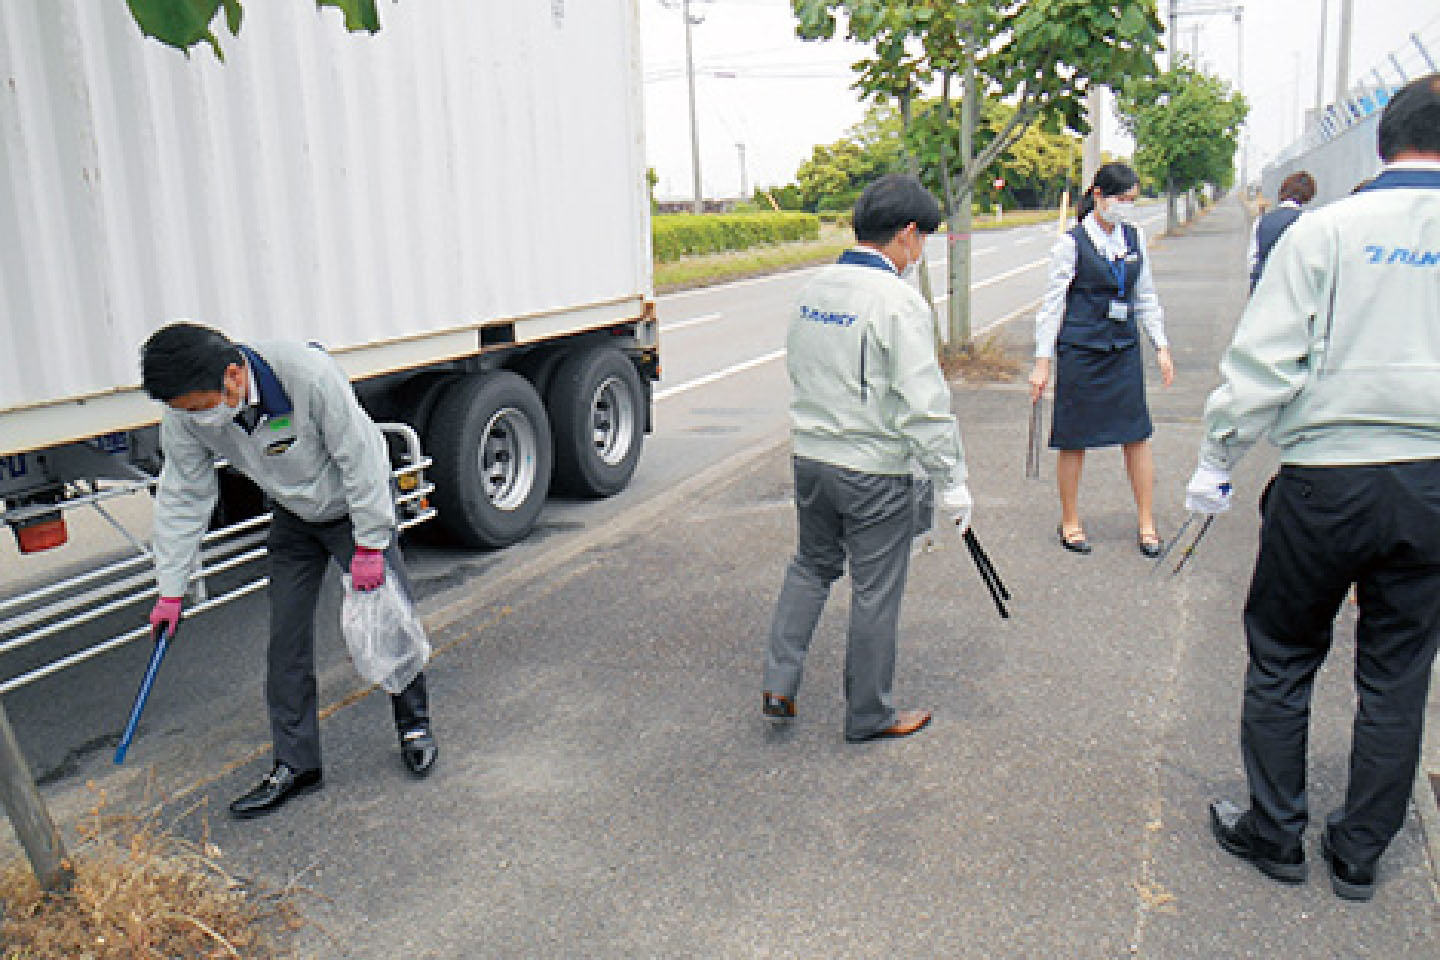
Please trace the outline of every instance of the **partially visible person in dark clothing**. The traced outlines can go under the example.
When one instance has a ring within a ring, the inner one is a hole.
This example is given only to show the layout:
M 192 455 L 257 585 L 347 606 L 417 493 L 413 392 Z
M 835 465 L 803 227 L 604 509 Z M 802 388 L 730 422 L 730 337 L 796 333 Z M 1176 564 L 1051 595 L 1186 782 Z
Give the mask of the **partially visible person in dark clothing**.
M 1279 448 L 1281 467 L 1260 496 L 1260 543 L 1243 616 L 1249 663 L 1244 682 L 1240 743 L 1249 788 L 1248 807 L 1221 799 L 1210 806 L 1212 829 L 1220 846 L 1280 882 L 1302 882 L 1306 876 L 1304 837 L 1310 814 L 1307 786 L 1307 751 L 1312 689 L 1333 642 L 1335 615 L 1353 583 L 1357 590 L 1354 668 L 1356 707 L 1346 793 L 1321 830 L 1320 847 L 1336 895 L 1362 901 L 1374 895 L 1378 860 L 1404 822 L 1417 769 L 1431 675 L 1440 636 L 1440 273 L 1440 72 L 1413 81 L 1391 99 L 1380 119 L 1378 147 L 1384 170 L 1359 192 L 1307 214 L 1288 232 L 1243 315 L 1220 367 L 1222 383 L 1207 400 L 1201 459 L 1187 489 L 1186 508 L 1213 516 L 1229 507 L 1232 467 L 1264 435 Z
M 1314 198 L 1316 191 L 1316 182 L 1308 172 L 1302 170 L 1291 174 L 1283 180 L 1279 190 L 1280 204 L 1275 208 L 1268 211 L 1256 220 L 1250 243 L 1248 259 L 1250 267 L 1250 288 L 1252 293 L 1263 271 L 1271 250 L 1280 237 L 1300 216 L 1302 206 Z

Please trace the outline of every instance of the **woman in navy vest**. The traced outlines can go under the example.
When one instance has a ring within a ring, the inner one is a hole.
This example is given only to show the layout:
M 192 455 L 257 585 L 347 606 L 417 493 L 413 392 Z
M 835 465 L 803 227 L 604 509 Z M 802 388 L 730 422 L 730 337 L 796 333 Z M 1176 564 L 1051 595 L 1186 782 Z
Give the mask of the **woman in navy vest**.
M 1061 504 L 1060 543 L 1065 549 L 1085 555 L 1091 551 L 1078 512 L 1078 491 L 1086 449 L 1121 445 L 1137 509 L 1137 544 L 1144 556 L 1158 556 L 1162 544 L 1152 513 L 1154 464 L 1148 439 L 1153 432 L 1146 402 L 1139 330 L 1143 327 L 1156 349 L 1163 382 L 1167 387 L 1173 382 L 1173 364 L 1141 231 L 1131 221 L 1139 191 L 1137 174 L 1124 163 L 1108 163 L 1099 168 L 1091 188 L 1077 203 L 1078 224 L 1059 238 L 1052 250 L 1047 289 L 1036 318 L 1036 361 L 1029 379 L 1032 403 L 1041 396 L 1050 378 L 1053 357 L 1056 384 L 1050 447 L 1058 451 L 1057 477 Z

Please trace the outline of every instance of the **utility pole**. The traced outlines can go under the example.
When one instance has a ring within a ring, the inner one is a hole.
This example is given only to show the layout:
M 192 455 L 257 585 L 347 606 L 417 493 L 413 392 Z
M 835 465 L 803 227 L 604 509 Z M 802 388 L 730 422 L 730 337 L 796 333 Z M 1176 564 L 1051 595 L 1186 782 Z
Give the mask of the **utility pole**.
M 1318 52 L 1315 109 L 1318 121 L 1320 112 L 1324 106 L 1324 89 L 1325 67 L 1327 44 L 1328 0 L 1321 0 L 1320 30 Z
M 43 890 L 51 893 L 62 892 L 70 887 L 74 877 L 62 840 L 39 794 L 3 706 L 0 701 L 0 797 L 14 829 L 31 863 L 33 871 Z
M 1237 88 L 1240 95 L 1244 96 L 1244 5 L 1237 5 L 1234 10 L 1234 15 L 1237 37 Z M 1248 199 L 1248 118 L 1240 130 L 1240 146 L 1241 158 L 1239 179 L 1242 196 Z
M 1176 47 L 1178 43 L 1178 15 L 1177 6 L 1180 0 L 1170 0 L 1168 7 L 1168 23 L 1166 35 L 1166 43 L 1168 54 L 1168 66 L 1172 71 L 1175 66 Z
M 1085 138 L 1083 148 L 1080 192 L 1088 191 L 1101 164 L 1103 141 L 1102 133 L 1104 94 L 1100 86 L 1092 84 L 1087 93 L 1087 112 L 1090 131 Z
M 703 195 L 702 190 L 696 100 L 695 74 L 693 57 L 692 22 L 690 11 L 690 0 L 682 0 L 682 17 L 685 28 L 685 45 L 688 88 L 689 120 L 691 143 L 693 183 L 693 194 L 692 213 L 697 214 L 703 213 Z
M 1340 15 L 1339 20 L 1335 102 L 1340 103 L 1346 99 L 1349 89 L 1350 54 L 1353 6 L 1353 0 L 1340 0 Z
M 748 182 L 746 163 L 746 148 L 744 142 L 737 142 L 736 147 L 738 152 L 740 175 L 740 198 L 742 201 L 750 199 L 750 192 Z

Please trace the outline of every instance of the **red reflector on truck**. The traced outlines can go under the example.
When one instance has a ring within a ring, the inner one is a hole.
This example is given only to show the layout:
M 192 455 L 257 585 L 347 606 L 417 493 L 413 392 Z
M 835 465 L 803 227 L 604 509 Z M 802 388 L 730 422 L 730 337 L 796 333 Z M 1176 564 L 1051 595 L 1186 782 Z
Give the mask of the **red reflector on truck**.
M 21 553 L 33 553 L 61 546 L 67 542 L 68 534 L 63 515 L 57 514 L 18 522 L 13 525 Z

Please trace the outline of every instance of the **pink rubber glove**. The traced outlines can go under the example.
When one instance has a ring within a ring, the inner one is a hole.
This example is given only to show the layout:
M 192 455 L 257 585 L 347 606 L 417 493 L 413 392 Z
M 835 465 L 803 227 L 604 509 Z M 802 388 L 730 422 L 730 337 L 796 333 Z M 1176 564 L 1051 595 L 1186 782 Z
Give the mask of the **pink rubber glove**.
M 350 574 L 354 588 L 359 591 L 366 592 L 379 588 L 385 581 L 385 571 L 383 551 L 357 545 L 350 567 Z
M 149 617 L 149 622 L 152 628 L 152 636 L 158 636 L 167 629 L 172 638 L 178 630 L 182 607 L 182 599 L 178 597 L 159 597 L 152 610 Z

